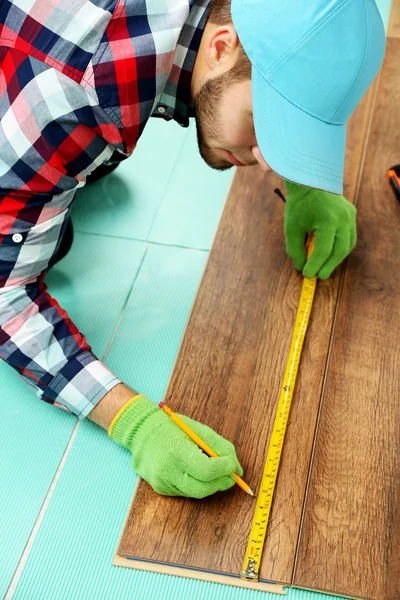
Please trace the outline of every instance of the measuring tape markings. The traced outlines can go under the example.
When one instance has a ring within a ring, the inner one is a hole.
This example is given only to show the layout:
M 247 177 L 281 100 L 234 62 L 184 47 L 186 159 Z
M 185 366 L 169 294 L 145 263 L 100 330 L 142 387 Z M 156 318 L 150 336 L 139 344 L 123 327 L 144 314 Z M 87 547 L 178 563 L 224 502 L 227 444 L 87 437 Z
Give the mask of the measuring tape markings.
M 304 277 L 289 355 L 270 441 L 254 514 L 241 575 L 242 579 L 258 580 L 258 576 L 261 556 L 265 540 L 267 528 L 282 450 L 300 359 L 311 310 L 316 287 L 317 277 L 311 279 Z M 308 257 L 313 247 L 313 239 L 309 245 Z

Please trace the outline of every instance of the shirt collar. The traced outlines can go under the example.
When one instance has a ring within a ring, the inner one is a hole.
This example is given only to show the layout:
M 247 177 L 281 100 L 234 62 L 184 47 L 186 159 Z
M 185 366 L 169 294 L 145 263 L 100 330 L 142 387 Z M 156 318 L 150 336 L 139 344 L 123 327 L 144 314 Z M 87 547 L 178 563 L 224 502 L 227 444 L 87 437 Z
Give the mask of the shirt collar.
M 191 80 L 195 61 L 208 15 L 208 10 L 211 0 L 195 0 L 190 2 L 191 6 L 189 16 L 181 31 L 177 44 L 172 68 L 159 102 L 151 116 L 161 117 L 167 120 L 173 119 L 186 128 L 189 124 L 189 117 L 194 117 L 194 110 L 191 101 Z

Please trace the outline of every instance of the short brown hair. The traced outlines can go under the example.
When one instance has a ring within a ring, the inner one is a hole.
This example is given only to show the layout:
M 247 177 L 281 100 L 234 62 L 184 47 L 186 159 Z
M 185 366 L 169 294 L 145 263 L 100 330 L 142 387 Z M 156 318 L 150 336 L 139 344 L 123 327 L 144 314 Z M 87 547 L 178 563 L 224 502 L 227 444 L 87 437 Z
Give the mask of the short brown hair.
M 208 19 L 214 24 L 221 25 L 233 22 L 232 21 L 231 12 L 231 0 L 212 0 L 210 4 L 209 13 Z
M 223 25 L 232 23 L 231 8 L 231 0 L 212 0 L 209 9 L 208 20 L 212 23 L 218 25 Z M 238 57 L 235 65 L 231 70 L 231 75 L 235 81 L 240 81 L 251 78 L 251 63 L 244 50 L 242 45 L 240 45 Z

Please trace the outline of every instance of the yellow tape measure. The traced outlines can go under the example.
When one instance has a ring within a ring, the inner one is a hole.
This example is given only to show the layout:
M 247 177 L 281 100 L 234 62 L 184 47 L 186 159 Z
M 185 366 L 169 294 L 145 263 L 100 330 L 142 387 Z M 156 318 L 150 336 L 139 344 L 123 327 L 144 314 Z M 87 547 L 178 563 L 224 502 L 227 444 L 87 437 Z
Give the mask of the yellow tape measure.
M 311 279 L 304 277 L 303 283 L 289 355 L 278 405 L 259 491 L 257 501 L 241 575 L 241 579 L 258 580 L 261 557 L 267 530 L 268 523 L 283 445 L 301 354 L 303 344 L 311 311 L 317 280 L 316 276 Z M 309 258 L 314 246 L 314 236 L 309 233 L 307 243 L 307 254 Z

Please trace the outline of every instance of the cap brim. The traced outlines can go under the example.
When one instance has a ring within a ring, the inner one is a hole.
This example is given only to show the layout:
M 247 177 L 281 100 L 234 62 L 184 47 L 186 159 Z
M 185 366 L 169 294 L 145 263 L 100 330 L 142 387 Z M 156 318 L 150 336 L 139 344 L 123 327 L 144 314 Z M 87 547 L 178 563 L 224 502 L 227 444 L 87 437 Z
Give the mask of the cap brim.
M 338 194 L 343 194 L 343 179 L 346 133 L 346 125 L 331 125 L 311 116 L 289 102 L 267 83 L 257 69 L 252 67 L 252 98 L 255 132 L 259 148 L 264 159 L 274 171 L 284 178 L 300 184 Z

